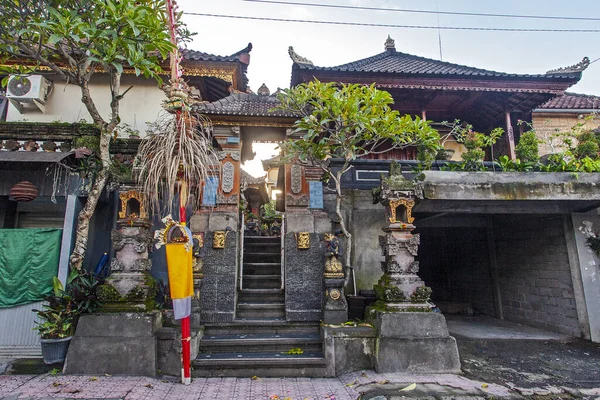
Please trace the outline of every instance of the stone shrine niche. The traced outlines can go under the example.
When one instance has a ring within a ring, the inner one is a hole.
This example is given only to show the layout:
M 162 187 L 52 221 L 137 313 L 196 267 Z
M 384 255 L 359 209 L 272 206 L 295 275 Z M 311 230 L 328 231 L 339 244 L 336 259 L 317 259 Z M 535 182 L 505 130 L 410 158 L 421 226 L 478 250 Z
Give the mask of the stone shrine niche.
M 136 190 L 131 189 L 126 192 L 118 194 L 121 202 L 121 210 L 119 213 L 119 219 L 147 219 L 148 217 L 146 209 L 145 200 L 145 196 Z

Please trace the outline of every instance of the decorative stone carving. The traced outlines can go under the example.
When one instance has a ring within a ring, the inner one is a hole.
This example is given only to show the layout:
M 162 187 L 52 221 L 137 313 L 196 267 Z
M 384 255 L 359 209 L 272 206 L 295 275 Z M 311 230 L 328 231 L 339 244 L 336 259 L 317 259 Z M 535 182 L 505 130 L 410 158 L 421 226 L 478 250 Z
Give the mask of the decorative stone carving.
M 302 188 L 302 168 L 300 165 L 294 164 L 291 167 L 291 190 L 294 194 L 298 194 L 301 192 Z
M 240 151 L 230 150 L 226 150 L 228 151 L 221 151 L 217 152 L 217 158 L 221 161 L 228 157 L 228 156 L 235 161 L 240 161 Z
M 19 142 L 13 139 L 9 139 L 4 142 L 4 146 L 6 150 L 11 151 L 15 151 L 19 150 L 21 146 Z
M 239 203 L 239 199 L 238 195 L 225 196 L 221 194 L 217 194 L 216 202 L 219 204 L 232 205 L 236 205 Z
M 398 220 L 397 212 L 397 208 L 401 205 L 405 206 L 406 216 L 406 220 L 410 225 L 415 220 L 412 216 L 412 208 L 414 207 L 415 201 L 411 199 L 399 199 L 395 200 L 389 200 L 389 208 L 390 214 L 389 221 L 390 223 L 403 222 Z
M 67 141 L 63 141 L 60 145 L 59 148 L 61 152 L 67 152 L 71 151 L 71 143 Z
M 267 87 L 265 83 L 263 83 L 257 91 L 257 94 L 261 96 L 268 96 L 270 95 L 270 91 L 268 87 Z
M 293 62 L 299 64 L 309 65 L 313 65 L 313 62 L 304 57 L 301 56 L 295 52 L 293 47 L 289 45 L 288 52 L 288 53 Z
M 324 238 L 326 250 L 325 254 L 326 258 L 324 274 L 324 278 L 344 278 L 345 276 L 342 264 L 338 258 L 343 255 L 343 251 L 340 244 L 339 239 L 333 234 L 328 233 L 324 235 Z
M 394 38 L 393 40 L 389 34 L 384 44 L 385 50 L 392 49 L 396 50 L 395 49 L 395 43 Z
M 152 244 L 153 237 L 149 231 L 134 231 L 134 233 L 129 235 L 125 234 L 123 230 L 113 230 L 111 233 L 111 239 L 113 243 L 113 246 L 116 251 L 121 251 L 126 244 L 131 244 L 137 253 L 143 253 L 149 250 Z
M 39 144 L 35 141 L 33 140 L 29 140 L 23 144 L 23 149 L 26 151 L 36 152 L 39 148 Z
M 221 249 L 225 248 L 225 244 L 227 232 L 225 231 L 215 231 L 213 235 L 213 248 L 217 249 Z
M 299 249 L 309 249 L 310 247 L 310 233 L 308 232 L 298 232 L 294 234 L 296 239 L 297 247 Z
M 229 193 L 233 190 L 234 184 L 235 169 L 233 164 L 227 160 L 222 166 L 222 189 L 224 193 Z
M 548 75 L 556 74 L 571 73 L 576 73 L 581 72 L 588 68 L 589 64 L 590 66 L 590 61 L 588 57 L 584 57 L 581 62 L 578 63 L 567 67 L 558 68 L 553 70 L 550 70 L 545 73 Z
M 303 207 L 307 207 L 309 204 L 309 198 L 307 195 L 303 195 L 298 197 L 288 194 L 286 197 L 286 205 L 291 206 Z
M 55 152 L 58 147 L 56 143 L 52 141 L 48 140 L 42 143 L 42 149 L 46 152 Z
M 147 214 L 145 202 L 145 196 L 136 190 L 131 189 L 126 192 L 118 194 L 121 202 L 121 210 L 119 213 L 119 218 L 123 219 L 127 218 L 134 219 L 147 219 Z

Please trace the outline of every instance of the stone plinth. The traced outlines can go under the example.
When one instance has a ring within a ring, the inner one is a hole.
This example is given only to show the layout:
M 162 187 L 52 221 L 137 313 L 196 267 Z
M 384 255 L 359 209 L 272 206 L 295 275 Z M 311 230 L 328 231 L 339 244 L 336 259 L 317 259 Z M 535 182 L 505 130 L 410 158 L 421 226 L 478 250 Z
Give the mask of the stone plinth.
M 350 372 L 373 369 L 375 350 L 375 345 L 377 333 L 375 329 L 367 326 L 343 327 L 334 327 L 325 325 L 321 327 L 321 335 L 323 339 L 324 351 L 325 357 L 327 361 L 327 376 L 338 376 Z
M 344 291 L 345 282 L 345 278 L 325 278 L 324 280 L 326 288 L 323 317 L 323 322 L 327 324 L 338 324 L 346 322 L 348 319 L 348 306 Z
M 156 376 L 157 370 L 157 343 L 155 334 L 162 326 L 159 312 L 151 313 L 122 313 L 100 314 L 84 314 L 80 317 L 76 332 L 71 342 L 64 366 L 64 374 L 82 374 L 91 375 L 110 374 Z
M 374 358 L 374 364 L 376 371 L 382 373 L 393 372 L 416 373 L 460 373 L 460 360 L 455 339 L 449 335 L 445 319 L 441 314 L 429 312 L 392 312 L 370 311 L 369 316 L 369 321 L 377 330 L 377 348 Z
M 157 358 L 158 368 L 161 372 L 161 374 L 177 376 L 181 376 L 181 356 L 182 352 L 181 335 L 181 331 L 180 327 L 164 327 L 156 332 L 157 342 Z M 190 348 L 191 352 L 191 360 L 195 359 L 199 351 L 199 344 L 203 334 L 203 329 L 192 329 L 191 334 Z

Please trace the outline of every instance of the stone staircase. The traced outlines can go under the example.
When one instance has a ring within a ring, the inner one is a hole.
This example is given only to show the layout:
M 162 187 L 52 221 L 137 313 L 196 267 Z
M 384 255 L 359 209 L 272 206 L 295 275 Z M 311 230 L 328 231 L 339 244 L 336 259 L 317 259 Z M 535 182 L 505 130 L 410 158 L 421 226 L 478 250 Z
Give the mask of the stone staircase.
M 264 377 L 325 376 L 326 363 L 323 355 L 319 322 L 289 322 L 285 320 L 285 294 L 282 288 L 280 238 L 274 237 L 247 236 L 244 240 L 243 281 L 242 289 L 238 294 L 236 320 L 230 323 L 205 324 L 204 335 L 200 342 L 200 352 L 193 364 L 193 377 L 213 377 L 224 376 L 247 377 L 255 376 Z M 289 350 L 299 348 L 303 350 L 303 354 L 288 354 Z

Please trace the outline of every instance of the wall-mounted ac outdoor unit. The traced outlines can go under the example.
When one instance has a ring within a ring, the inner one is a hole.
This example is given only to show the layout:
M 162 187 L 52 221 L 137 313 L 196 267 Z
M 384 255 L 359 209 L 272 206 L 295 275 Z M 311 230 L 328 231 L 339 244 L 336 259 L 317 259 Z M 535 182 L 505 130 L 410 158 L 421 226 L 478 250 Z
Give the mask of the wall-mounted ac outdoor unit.
M 45 112 L 46 101 L 51 88 L 52 83 L 44 77 L 40 75 L 31 75 L 27 76 L 17 75 L 12 75 L 9 79 L 6 90 L 6 96 L 13 105 L 22 113 L 24 108 L 22 104 L 33 104 L 39 108 L 42 112 Z

